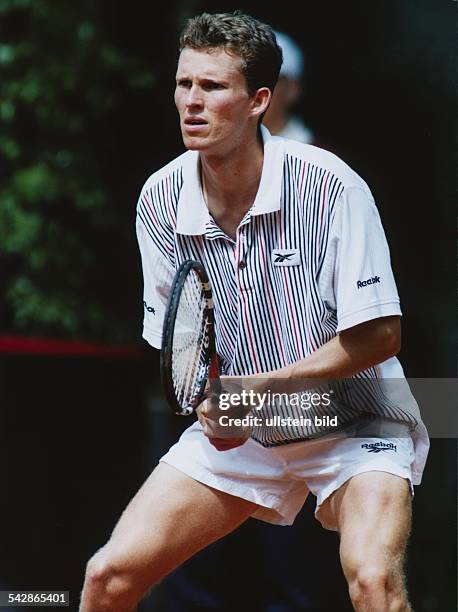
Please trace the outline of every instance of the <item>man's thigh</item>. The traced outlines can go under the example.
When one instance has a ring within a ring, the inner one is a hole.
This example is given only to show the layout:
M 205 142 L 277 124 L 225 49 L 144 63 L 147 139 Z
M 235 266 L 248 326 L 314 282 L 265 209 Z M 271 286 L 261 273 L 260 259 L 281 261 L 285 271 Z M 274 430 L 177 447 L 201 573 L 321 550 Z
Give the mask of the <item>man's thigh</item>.
M 371 471 L 356 475 L 348 481 L 330 497 L 323 511 L 331 513 L 330 519 L 335 521 L 341 538 L 341 557 L 344 571 L 349 579 L 349 574 L 360 570 L 362 565 L 367 568 L 389 564 L 395 572 L 402 572 L 403 559 L 411 525 L 411 498 L 410 485 L 407 480 L 386 472 L 378 471 Z
M 195 553 L 233 530 L 247 519 L 257 508 L 256 504 L 214 489 L 196 481 L 167 464 L 160 463 L 129 504 L 117 524 L 108 543 L 101 551 L 115 571 L 134 578 L 140 592 L 145 590 Z

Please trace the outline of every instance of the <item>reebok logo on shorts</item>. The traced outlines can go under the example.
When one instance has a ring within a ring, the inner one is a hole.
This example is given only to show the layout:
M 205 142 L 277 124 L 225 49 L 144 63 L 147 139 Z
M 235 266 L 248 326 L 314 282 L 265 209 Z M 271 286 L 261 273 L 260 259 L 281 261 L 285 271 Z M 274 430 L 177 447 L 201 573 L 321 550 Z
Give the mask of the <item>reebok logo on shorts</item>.
M 389 441 L 389 443 L 385 442 L 377 442 L 375 443 L 366 443 L 361 445 L 361 449 L 367 449 L 368 452 L 373 453 L 379 453 L 383 451 L 390 451 L 397 452 L 397 446 Z
M 376 284 L 381 282 L 379 276 L 375 276 L 363 281 L 358 280 L 357 283 L 357 288 L 359 289 L 368 285 Z
M 293 266 L 300 265 L 300 253 L 298 249 L 274 249 L 272 252 L 272 261 L 273 265 L 278 266 Z

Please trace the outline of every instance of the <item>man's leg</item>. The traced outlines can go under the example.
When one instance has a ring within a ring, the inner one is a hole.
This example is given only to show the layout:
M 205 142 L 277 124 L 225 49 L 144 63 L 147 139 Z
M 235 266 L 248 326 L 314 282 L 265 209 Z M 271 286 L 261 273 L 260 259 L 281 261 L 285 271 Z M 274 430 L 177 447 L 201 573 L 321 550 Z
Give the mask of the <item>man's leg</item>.
M 256 504 L 211 488 L 196 481 L 165 463 L 160 463 L 127 507 L 116 526 L 108 543 L 94 555 L 88 563 L 81 603 L 81 612 L 130 612 L 150 587 L 195 553 L 233 530 L 247 519 L 258 508 Z
M 341 539 L 340 553 L 343 570 L 348 582 L 350 596 L 354 607 L 359 612 L 411 612 L 404 577 L 404 557 L 411 524 L 411 496 L 407 480 L 385 472 L 372 471 L 354 476 L 332 495 L 323 513 L 330 512 L 336 522 Z

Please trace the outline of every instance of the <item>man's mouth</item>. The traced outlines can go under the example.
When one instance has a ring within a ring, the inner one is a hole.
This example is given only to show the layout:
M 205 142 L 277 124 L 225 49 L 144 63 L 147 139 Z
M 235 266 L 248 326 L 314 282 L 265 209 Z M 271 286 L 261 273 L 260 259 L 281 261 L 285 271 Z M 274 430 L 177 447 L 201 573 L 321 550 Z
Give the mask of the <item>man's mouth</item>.
M 197 117 L 189 117 L 184 120 L 185 125 L 190 126 L 206 125 L 207 123 L 203 118 Z

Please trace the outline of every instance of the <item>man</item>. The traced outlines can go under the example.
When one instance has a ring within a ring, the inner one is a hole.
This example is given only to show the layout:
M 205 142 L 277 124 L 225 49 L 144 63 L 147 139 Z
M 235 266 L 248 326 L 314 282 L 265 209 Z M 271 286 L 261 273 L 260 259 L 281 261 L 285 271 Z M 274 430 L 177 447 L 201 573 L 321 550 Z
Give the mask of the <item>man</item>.
M 273 138 L 259 125 L 269 104 L 282 61 L 271 27 L 241 13 L 199 16 L 189 21 L 181 36 L 175 95 L 184 143 L 188 151 L 153 175 L 143 187 L 138 206 L 138 232 L 145 278 L 145 339 L 159 348 L 164 308 L 175 269 L 184 259 L 195 258 L 204 263 L 213 285 L 218 349 L 224 375 L 250 377 L 252 384 L 300 389 L 304 379 L 374 379 L 381 384 L 386 376 L 402 378 L 402 369 L 394 356 L 400 348 L 399 304 L 382 227 L 369 190 L 363 181 L 337 157 L 311 146 Z M 197 552 L 253 517 L 279 524 L 291 524 L 310 490 L 317 498 L 316 516 L 325 528 L 339 531 L 341 560 L 355 610 L 367 611 L 410 610 L 403 578 L 403 557 L 410 526 L 412 484 L 419 484 L 428 447 L 426 432 L 408 392 L 375 405 L 353 392 L 351 403 L 336 405 L 341 428 L 363 428 L 377 416 L 399 424 L 400 435 L 387 441 L 372 435 L 356 438 L 318 426 L 255 427 L 251 438 L 211 438 L 212 404 L 203 406 L 199 422 L 194 423 L 164 457 L 125 510 L 109 541 L 88 563 L 81 611 L 131 611 L 147 589 Z M 314 554 L 304 545 L 304 568 Z

